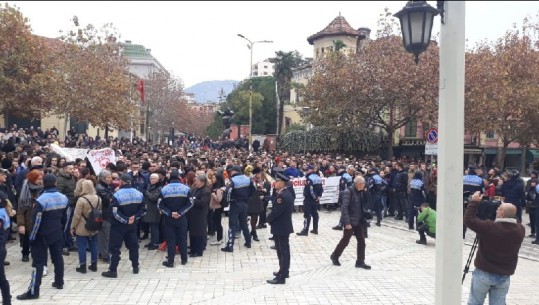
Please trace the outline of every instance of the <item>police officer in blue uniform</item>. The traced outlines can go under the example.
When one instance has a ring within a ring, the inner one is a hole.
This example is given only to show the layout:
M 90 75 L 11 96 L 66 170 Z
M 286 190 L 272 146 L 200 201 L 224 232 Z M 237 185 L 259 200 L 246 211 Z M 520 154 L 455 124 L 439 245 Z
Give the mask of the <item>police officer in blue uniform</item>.
M 194 206 L 194 200 L 191 195 L 190 188 L 179 181 L 180 175 L 179 170 L 172 170 L 170 174 L 170 183 L 162 188 L 160 197 L 158 203 L 159 210 L 165 215 L 165 232 L 168 256 L 166 261 L 161 264 L 169 268 L 174 267 L 174 259 L 176 252 L 176 246 L 178 246 L 181 258 L 181 264 L 184 265 L 187 263 L 187 239 L 188 223 L 186 215 L 189 210 Z
M 293 233 L 292 214 L 294 207 L 294 197 L 286 185 L 289 180 L 287 177 L 280 173 L 276 173 L 276 178 L 275 187 L 276 193 L 275 200 L 270 213 L 267 217 L 267 221 L 271 226 L 271 233 L 273 234 L 279 262 L 279 271 L 272 273 L 276 278 L 266 281 L 271 284 L 285 284 L 285 279 L 289 277 L 290 259 L 289 234 Z
M 139 274 L 139 249 L 137 231 L 137 222 L 145 213 L 143 205 L 143 195 L 132 186 L 132 177 L 128 174 L 122 174 L 120 177 L 120 188 L 113 196 L 111 204 L 112 213 L 109 248 L 110 256 L 110 263 L 108 271 L 102 273 L 102 276 L 110 278 L 117 278 L 117 269 L 120 259 L 120 249 L 124 241 L 129 253 L 129 259 L 132 264 L 132 269 L 134 274 Z
M 473 165 L 468 168 L 467 174 L 463 176 L 463 190 L 464 194 L 469 192 L 470 196 L 478 190 L 482 195 L 485 190 L 485 186 L 482 178 L 478 176 Z M 464 240 L 467 228 L 463 223 L 463 238 Z M 464 207 L 464 211 L 465 209 L 467 207 Z
M 308 236 L 310 224 L 312 216 L 313 222 L 313 230 L 309 231 L 314 234 L 318 234 L 318 225 L 319 217 L 318 212 L 319 202 L 323 192 L 322 179 L 313 171 L 314 167 L 312 165 L 308 165 L 307 170 L 305 185 L 303 193 L 304 197 L 304 226 L 302 231 L 296 234 L 299 236 Z
M 341 177 L 339 180 L 339 186 L 338 205 L 339 207 L 342 203 L 342 195 L 345 190 L 349 187 L 353 185 L 353 181 L 355 173 L 355 168 L 351 165 L 349 165 L 346 171 L 340 175 Z M 332 227 L 333 230 L 343 230 L 343 224 L 340 220 L 337 226 Z M 339 168 L 344 170 L 344 167 Z
M 33 227 L 29 237 L 34 269 L 32 273 L 32 277 L 28 291 L 16 298 L 20 300 L 36 299 L 39 298 L 40 288 L 44 267 L 47 263 L 47 250 L 50 252 L 51 260 L 54 265 L 55 280 L 52 284 L 53 288 L 63 289 L 64 281 L 64 263 L 62 254 L 63 240 L 62 218 L 68 205 L 68 198 L 56 190 L 56 175 L 48 174 L 43 178 L 44 188 L 43 193 L 38 197 L 32 211 Z
M 6 209 L 7 202 L 8 196 L 4 191 L 0 191 L 0 290 L 2 295 L 3 305 L 10 305 L 11 301 L 10 286 L 5 274 L 4 263 L 7 254 L 6 245 L 7 237 L 11 228 L 10 216 Z M 7 175 L 7 171 L 0 169 L 0 176 L 3 176 L 5 180 Z M 4 184 L 1 181 L 0 179 L 0 184 Z
M 381 227 L 382 211 L 382 190 L 384 187 L 384 180 L 380 177 L 379 172 L 377 168 L 371 168 L 369 171 L 370 175 L 369 182 L 369 190 L 372 196 L 374 205 L 374 210 L 377 218 L 376 225 Z
M 467 174 L 463 176 L 463 191 L 466 192 L 470 192 L 470 194 L 474 194 L 477 190 L 478 191 L 482 193 L 484 192 L 485 186 L 482 178 L 478 176 L 475 170 L 475 167 L 469 167 L 468 170 Z
M 227 202 L 229 202 L 229 218 L 228 241 L 225 247 L 221 249 L 224 252 L 233 252 L 233 248 L 235 239 L 235 233 L 239 231 L 239 227 L 243 232 L 245 242 L 244 246 L 251 249 L 251 238 L 247 223 L 247 201 L 256 191 L 254 184 L 250 178 L 243 174 L 240 166 L 234 166 L 230 169 L 231 175 L 230 182 L 225 192 Z
M 410 230 L 414 230 L 414 217 L 417 217 L 418 211 L 422 204 L 426 202 L 426 198 L 425 189 L 423 181 L 423 176 L 420 171 L 415 172 L 410 184 L 409 202 L 408 209 L 408 225 Z

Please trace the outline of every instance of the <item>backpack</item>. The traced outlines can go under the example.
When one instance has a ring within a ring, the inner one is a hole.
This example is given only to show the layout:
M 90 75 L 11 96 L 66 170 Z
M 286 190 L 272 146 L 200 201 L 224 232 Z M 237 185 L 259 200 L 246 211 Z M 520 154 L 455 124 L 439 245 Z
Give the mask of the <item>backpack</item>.
M 82 213 L 82 217 L 86 220 L 85 227 L 87 230 L 92 231 L 97 231 L 102 229 L 103 223 L 103 215 L 102 211 L 98 209 L 98 208 L 100 204 L 101 200 L 98 196 L 98 203 L 96 207 L 93 207 L 89 200 L 84 197 L 80 197 L 85 199 L 89 204 L 91 208 L 91 209 L 87 219 Z

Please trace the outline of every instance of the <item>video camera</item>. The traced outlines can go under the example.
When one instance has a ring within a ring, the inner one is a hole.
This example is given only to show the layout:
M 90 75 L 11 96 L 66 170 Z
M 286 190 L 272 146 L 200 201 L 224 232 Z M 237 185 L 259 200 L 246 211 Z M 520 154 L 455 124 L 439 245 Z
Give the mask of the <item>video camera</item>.
M 497 199 L 492 200 L 487 196 L 483 195 L 481 201 L 478 205 L 476 216 L 482 220 L 490 220 L 494 221 L 496 218 L 496 214 L 497 210 L 501 203 L 501 200 Z M 464 208 L 467 208 L 468 204 L 471 199 L 471 192 L 467 191 L 469 192 L 464 192 Z

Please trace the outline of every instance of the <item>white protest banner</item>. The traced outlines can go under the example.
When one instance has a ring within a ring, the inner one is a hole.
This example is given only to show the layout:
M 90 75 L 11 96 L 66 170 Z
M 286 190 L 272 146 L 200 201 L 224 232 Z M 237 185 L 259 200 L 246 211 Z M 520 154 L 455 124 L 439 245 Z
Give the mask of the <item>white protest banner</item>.
M 54 153 L 55 153 L 61 156 L 59 157 L 65 158 L 67 162 L 72 162 L 76 160 L 69 154 L 64 150 L 66 149 L 61 147 L 58 145 L 53 143 L 50 146 Z
M 329 177 L 327 178 L 322 178 L 322 183 L 324 191 L 320 200 L 320 204 L 332 204 L 337 203 L 339 190 L 338 191 L 340 177 Z M 296 206 L 302 206 L 304 198 L 303 194 L 306 178 L 295 178 L 291 179 L 296 197 L 294 204 Z M 275 185 L 272 183 L 272 187 Z
M 116 164 L 116 158 L 114 150 L 110 148 L 106 148 L 98 150 L 92 150 L 88 152 L 86 156 L 90 162 L 97 176 L 109 163 Z
M 72 160 L 73 161 L 74 161 L 78 158 L 84 160 L 86 157 L 88 150 L 86 149 L 68 148 L 62 148 L 62 149 L 67 155 L 71 156 Z

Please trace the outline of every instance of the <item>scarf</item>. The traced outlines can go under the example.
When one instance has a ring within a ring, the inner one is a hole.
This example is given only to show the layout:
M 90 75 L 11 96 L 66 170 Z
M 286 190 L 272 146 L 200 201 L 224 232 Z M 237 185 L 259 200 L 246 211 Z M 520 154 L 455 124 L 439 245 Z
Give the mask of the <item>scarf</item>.
M 19 206 L 22 207 L 22 210 L 25 211 L 31 207 L 32 203 L 32 193 L 39 193 L 42 189 L 42 187 L 28 182 L 28 179 L 25 179 L 22 186 L 21 193 L 19 199 Z

